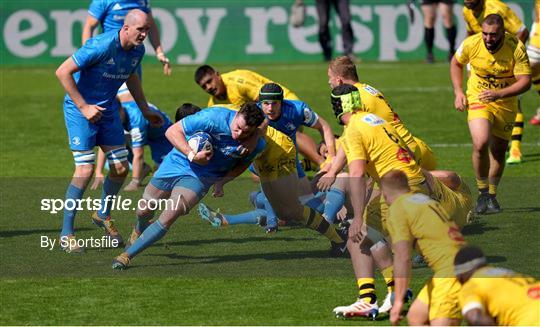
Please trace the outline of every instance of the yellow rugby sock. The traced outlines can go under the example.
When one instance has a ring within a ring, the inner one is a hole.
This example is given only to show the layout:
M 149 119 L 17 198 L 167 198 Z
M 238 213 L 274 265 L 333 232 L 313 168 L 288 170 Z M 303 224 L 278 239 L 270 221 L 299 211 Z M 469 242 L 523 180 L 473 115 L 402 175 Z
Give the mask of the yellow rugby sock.
M 478 179 L 477 177 L 476 182 L 478 190 L 480 193 L 484 193 L 488 191 L 489 186 L 488 179 L 486 178 Z
M 523 121 L 524 117 L 522 112 L 518 112 L 516 115 L 514 126 L 512 131 L 511 142 L 511 147 L 510 151 L 514 150 L 515 152 L 516 148 L 519 152 L 523 133 L 524 122 Z
M 374 281 L 375 282 L 374 278 L 359 278 L 358 280 L 357 278 L 357 283 L 359 290 L 359 299 L 363 299 L 364 301 L 369 303 L 372 304 L 376 303 L 377 298 L 376 298 Z
M 393 265 L 390 265 L 390 266 L 381 270 L 381 272 L 384 278 L 387 288 L 388 293 L 390 293 L 393 291 L 394 283 L 393 269 Z
M 326 237 L 331 241 L 337 243 L 342 243 L 347 240 L 343 240 L 334 227 L 329 224 L 324 218 L 324 217 L 313 209 L 308 207 L 304 207 L 303 215 L 302 220 L 305 225 L 310 228 L 318 232 Z
M 489 184 L 489 194 L 492 195 L 496 195 L 497 191 L 497 189 L 498 185 L 493 184 Z

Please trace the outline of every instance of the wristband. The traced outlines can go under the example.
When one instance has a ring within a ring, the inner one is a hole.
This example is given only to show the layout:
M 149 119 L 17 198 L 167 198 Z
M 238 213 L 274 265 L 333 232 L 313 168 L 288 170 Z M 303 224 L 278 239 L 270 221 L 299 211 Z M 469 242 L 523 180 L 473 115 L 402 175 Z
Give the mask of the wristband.
M 191 151 L 189 152 L 187 157 L 190 162 L 192 162 L 194 158 L 196 155 L 197 154 L 193 151 Z

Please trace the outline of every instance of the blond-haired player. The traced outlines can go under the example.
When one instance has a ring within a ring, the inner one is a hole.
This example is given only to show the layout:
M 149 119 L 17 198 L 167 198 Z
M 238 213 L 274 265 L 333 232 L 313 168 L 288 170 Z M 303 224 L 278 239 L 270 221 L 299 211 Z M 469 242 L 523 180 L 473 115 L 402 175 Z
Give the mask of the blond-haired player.
M 517 95 L 527 91 L 530 86 L 531 72 L 528 58 L 523 43 L 515 36 L 505 32 L 503 18 L 497 14 L 491 14 L 486 17 L 482 24 L 482 32 L 468 38 L 462 43 L 451 62 L 450 73 L 455 95 L 455 108 L 460 111 L 468 110 L 468 122 L 473 144 L 472 161 L 476 176 L 479 193 L 475 211 L 480 214 L 501 212 L 501 208 L 496 199 L 496 190 L 503 172 L 505 163 L 504 159 L 518 108 L 518 102 Z M 463 67 L 470 63 L 471 67 L 471 74 L 467 83 L 467 95 L 464 94 L 462 86 L 463 72 Z
M 524 43 L 526 43 L 529 33 L 526 27 L 520 19 L 508 5 L 501 1 L 497 0 L 464 0 L 463 16 L 466 22 L 468 35 L 478 34 L 482 32 L 482 24 L 487 16 L 493 14 L 498 14 L 503 19 L 506 32 L 514 35 Z M 517 164 L 521 163 L 521 150 L 520 148 L 523 130 L 523 115 L 518 101 L 518 111 L 516 115 L 515 123 L 512 132 L 512 140 L 507 164 Z
M 391 170 L 382 177 L 380 182 L 382 193 L 389 206 L 389 212 L 387 223 L 394 253 L 395 299 L 390 315 L 390 320 L 393 325 L 397 324 L 401 318 L 401 313 L 403 306 L 403 297 L 406 293 L 411 276 L 411 252 L 414 246 L 423 255 L 429 266 L 435 273 L 422 289 L 410 308 L 407 317 L 409 325 L 459 325 L 461 318 L 458 300 L 460 285 L 454 275 L 453 268 L 453 258 L 460 248 L 465 242 L 457 226 L 440 204 L 424 194 L 412 192 L 405 173 L 398 170 Z
M 342 56 L 334 59 L 330 62 L 327 72 L 331 89 L 343 84 L 349 84 L 353 85 L 359 90 L 361 101 L 361 111 L 372 113 L 382 118 L 393 126 L 407 145 L 415 154 L 416 158 L 422 167 L 428 170 L 432 170 L 436 169 L 436 158 L 432 151 L 426 143 L 420 139 L 412 135 L 398 115 L 393 109 L 382 93 L 373 87 L 359 81 L 355 64 L 346 56 Z
M 455 255 L 455 274 L 462 285 L 459 298 L 463 316 L 469 325 L 492 325 L 515 326 L 519 325 L 534 326 L 540 325 L 540 283 L 533 278 L 507 269 L 489 266 L 485 257 L 481 250 L 475 247 L 464 247 Z

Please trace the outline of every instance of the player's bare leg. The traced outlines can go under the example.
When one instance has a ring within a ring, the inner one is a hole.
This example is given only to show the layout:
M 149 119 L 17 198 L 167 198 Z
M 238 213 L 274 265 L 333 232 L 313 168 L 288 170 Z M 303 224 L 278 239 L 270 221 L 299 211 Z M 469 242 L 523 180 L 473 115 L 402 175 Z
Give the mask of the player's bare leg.
M 407 321 L 408 325 L 413 326 L 424 326 L 429 324 L 429 306 L 421 301 L 415 300 L 410 307 L 407 316 Z
M 491 124 L 487 119 L 480 118 L 469 121 L 469 129 L 471 134 L 473 146 L 472 157 L 473 168 L 475 172 L 476 180 L 479 193 L 475 212 L 481 214 L 485 213 L 487 209 L 487 203 L 489 199 L 489 183 L 488 179 L 490 167 L 489 143 L 491 131 Z
M 268 181 L 261 182 L 262 189 L 269 202 L 276 214 L 281 219 L 289 221 L 296 221 L 300 222 L 311 229 L 315 230 L 329 239 L 332 245 L 332 255 L 337 255 L 337 249 L 343 249 L 342 253 L 344 252 L 346 243 L 344 236 L 338 234 L 335 228 L 327 222 L 321 214 L 310 208 L 301 204 L 298 198 L 299 190 L 299 181 L 296 171 L 291 174 Z

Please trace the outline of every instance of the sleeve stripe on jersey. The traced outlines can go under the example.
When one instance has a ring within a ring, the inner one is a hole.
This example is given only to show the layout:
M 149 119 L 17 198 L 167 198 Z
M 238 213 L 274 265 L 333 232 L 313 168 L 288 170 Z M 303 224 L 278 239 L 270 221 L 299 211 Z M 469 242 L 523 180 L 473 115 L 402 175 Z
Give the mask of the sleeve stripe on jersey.
M 462 314 L 464 315 L 468 312 L 475 309 L 478 309 L 482 310 L 483 313 L 484 309 L 484 308 L 482 304 L 478 302 L 469 302 L 464 306 L 462 310 Z
M 71 57 L 77 66 L 80 67 L 81 65 L 79 61 L 77 59 L 74 53 Z

